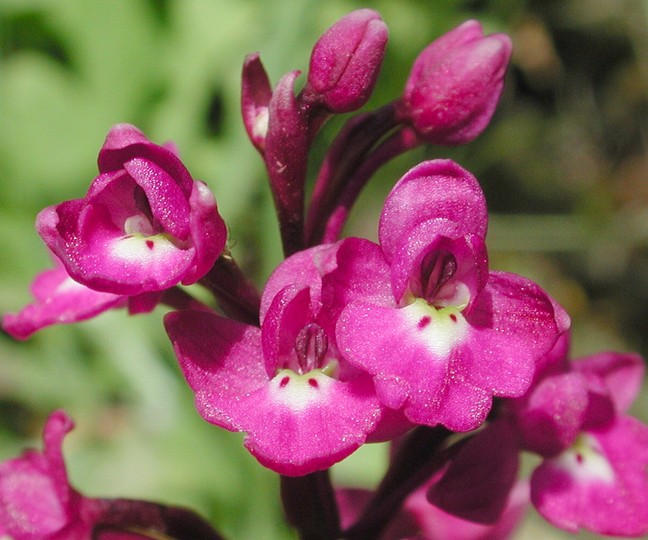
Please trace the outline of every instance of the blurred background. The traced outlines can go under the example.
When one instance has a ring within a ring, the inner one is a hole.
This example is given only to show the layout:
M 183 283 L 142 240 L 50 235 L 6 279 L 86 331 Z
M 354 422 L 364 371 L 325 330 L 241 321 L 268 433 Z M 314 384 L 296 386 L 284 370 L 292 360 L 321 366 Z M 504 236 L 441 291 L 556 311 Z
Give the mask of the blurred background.
M 399 96 L 414 57 L 434 38 L 469 18 L 479 18 L 487 33 L 505 31 L 514 39 L 514 54 L 503 99 L 488 131 L 463 148 L 423 148 L 399 158 L 381 170 L 360 199 L 347 233 L 375 238 L 382 201 L 393 184 L 409 167 L 426 158 L 452 157 L 482 181 L 491 213 L 489 244 L 492 268 L 524 274 L 541 284 L 572 315 L 574 356 L 605 350 L 637 351 L 648 358 L 648 4 L 641 0 L 269 0 L 0 0 L 0 300 L 0 313 L 16 311 L 31 300 L 28 287 L 33 276 L 50 263 L 33 225 L 37 212 L 45 206 L 83 196 L 96 171 L 96 156 L 109 127 L 118 122 L 135 123 L 154 142 L 174 141 L 193 176 L 210 184 L 229 227 L 234 255 L 261 286 L 281 257 L 276 226 L 261 161 L 245 135 L 239 112 L 240 70 L 245 54 L 258 50 L 273 82 L 292 69 L 306 70 L 312 44 L 329 25 L 352 9 L 369 6 L 380 11 L 390 30 L 390 41 L 377 89 L 367 109 L 381 105 Z M 242 448 L 241 437 L 204 424 L 192 407 L 192 396 L 181 377 L 161 326 L 162 308 L 150 315 L 128 318 L 123 311 L 109 312 L 86 323 L 45 329 L 21 344 L 0 333 L 0 460 L 17 455 L 25 445 L 39 446 L 43 422 L 52 409 L 63 407 L 76 419 L 77 427 L 66 439 L 65 450 L 72 483 L 86 495 L 135 497 L 194 507 L 232 538 L 280 539 L 293 537 L 283 524 L 275 475 L 261 468 Z M 385 465 L 385 446 L 367 446 L 333 470 L 336 482 L 372 486 Z M 515 538 L 564 538 L 531 512 Z M 313 169 L 344 120 L 329 121 L 316 144 Z M 644 391 L 633 412 L 648 421 L 648 391 Z

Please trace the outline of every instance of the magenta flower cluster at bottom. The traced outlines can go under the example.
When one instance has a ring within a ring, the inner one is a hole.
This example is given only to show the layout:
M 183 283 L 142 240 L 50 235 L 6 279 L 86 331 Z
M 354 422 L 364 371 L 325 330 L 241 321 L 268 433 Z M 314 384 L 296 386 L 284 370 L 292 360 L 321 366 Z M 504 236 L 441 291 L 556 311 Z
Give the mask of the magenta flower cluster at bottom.
M 263 466 L 281 474 L 283 508 L 303 539 L 422 537 L 432 539 L 502 538 L 512 533 L 529 500 L 550 523 L 572 532 L 582 527 L 599 533 L 632 536 L 648 534 L 648 427 L 626 413 L 640 388 L 645 366 L 637 355 L 605 353 L 574 361 L 568 359 L 570 319 L 561 306 L 536 284 L 524 277 L 490 269 L 486 244 L 488 217 L 484 194 L 475 176 L 451 160 L 437 159 L 414 166 L 392 188 L 381 211 L 377 241 L 339 235 L 355 198 L 379 166 L 418 144 L 465 144 L 481 133 L 490 120 L 500 96 L 512 45 L 505 35 L 484 36 L 479 23 L 471 20 L 430 44 L 415 62 L 401 97 L 378 110 L 351 116 L 326 154 L 305 213 L 305 180 L 311 143 L 327 117 L 363 107 L 374 88 L 387 40 L 387 29 L 377 12 L 361 9 L 336 22 L 314 46 L 306 85 L 295 95 L 296 71 L 284 76 L 273 91 L 258 54 L 247 57 L 243 70 L 242 113 L 249 138 L 264 160 L 277 213 L 285 257 L 259 293 L 227 250 L 227 229 L 207 184 L 193 179 L 171 144 L 155 145 L 133 126 L 121 123 L 110 130 L 98 158 L 99 171 L 84 197 L 46 208 L 37 217 L 37 229 L 52 255 L 55 267 L 40 274 L 33 283 L 34 303 L 2 318 L 3 329 L 20 340 L 51 324 L 82 321 L 109 309 L 127 307 L 131 314 L 151 312 L 158 304 L 173 308 L 163 319 L 183 376 L 193 391 L 197 410 L 208 423 L 245 435 L 245 446 Z M 51 415 L 44 430 L 44 448 L 0 464 L 0 533 L 16 540 L 135 539 L 142 538 L 217 539 L 223 536 L 190 510 L 143 501 L 86 498 L 69 485 L 60 445 L 73 423 L 63 411 Z M 375 492 L 331 487 L 326 471 L 365 444 L 392 441 L 390 466 Z M 539 463 L 528 479 L 519 474 L 521 452 L 535 455 Z M 212 292 L 214 303 L 199 301 L 185 286 L 196 284 Z

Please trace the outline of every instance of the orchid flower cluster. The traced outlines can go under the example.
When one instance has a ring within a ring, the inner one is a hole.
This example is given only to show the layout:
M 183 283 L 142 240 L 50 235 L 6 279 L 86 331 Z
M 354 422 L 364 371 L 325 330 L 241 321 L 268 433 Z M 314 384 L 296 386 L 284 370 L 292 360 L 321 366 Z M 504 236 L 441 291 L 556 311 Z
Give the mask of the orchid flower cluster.
M 374 172 L 393 157 L 422 144 L 459 145 L 472 141 L 488 125 L 502 92 L 512 42 L 503 34 L 484 35 L 480 23 L 470 20 L 439 38 L 419 53 L 399 98 L 373 111 L 350 116 L 327 151 L 309 198 L 305 193 L 310 150 L 321 127 L 331 115 L 357 111 L 367 103 L 377 80 L 389 33 L 377 12 L 362 8 L 332 25 L 314 45 L 305 84 L 297 89 L 298 70 L 285 74 L 273 88 L 257 53 L 245 58 L 242 80 L 242 115 L 247 134 L 265 163 L 276 208 L 285 257 L 259 292 L 228 250 L 228 230 L 208 185 L 192 178 L 172 144 L 157 145 L 131 124 L 112 127 L 98 156 L 98 173 L 84 197 L 46 208 L 38 215 L 36 227 L 55 263 L 32 282 L 33 303 L 2 320 L 4 330 L 20 340 L 49 325 L 80 321 L 122 306 L 131 314 L 151 312 L 158 304 L 172 308 L 163 321 L 182 373 L 195 395 L 196 410 L 210 424 L 245 435 L 245 448 L 264 466 L 281 475 L 281 493 L 287 517 L 302 538 L 458 538 L 507 538 L 521 519 L 528 500 L 553 525 L 572 532 L 582 527 L 601 534 L 640 536 L 648 533 L 648 427 L 626 413 L 640 389 L 644 367 L 638 355 L 608 352 L 575 361 L 569 359 L 569 317 L 560 305 L 535 283 L 523 277 L 489 269 L 486 239 L 488 216 L 484 194 L 475 176 L 447 158 L 422 162 L 404 174 L 386 198 L 378 226 L 378 242 L 341 235 L 351 207 Z M 43 452 L 31 450 L 0 465 L 0 533 L 18 540 L 179 538 L 216 539 L 223 536 L 190 510 L 145 501 L 86 498 L 69 485 L 61 443 L 74 422 L 60 409 L 45 423 Z M 374 493 L 351 486 L 332 489 L 327 470 L 365 444 L 392 441 L 390 467 Z M 535 454 L 539 463 L 528 479 L 519 474 L 521 453 Z M 188 286 L 201 286 L 211 292 L 215 302 L 199 301 Z

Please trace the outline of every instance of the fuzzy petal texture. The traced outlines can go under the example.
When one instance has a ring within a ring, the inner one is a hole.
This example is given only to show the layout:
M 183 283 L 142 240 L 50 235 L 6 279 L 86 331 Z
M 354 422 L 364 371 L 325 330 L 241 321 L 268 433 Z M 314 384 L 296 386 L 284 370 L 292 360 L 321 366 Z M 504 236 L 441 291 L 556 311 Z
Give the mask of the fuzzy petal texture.
M 388 34 L 387 27 L 376 11 L 368 9 L 359 9 L 345 16 L 328 29 L 319 39 L 315 45 L 311 54 L 307 85 L 304 91 L 305 99 L 320 103 L 330 111 L 336 113 L 350 112 L 363 106 L 370 97 L 379 73 L 386 46 Z
M 85 198 L 65 202 L 42 210 L 37 219 L 37 230 L 45 242 L 61 261 L 73 279 L 95 290 L 122 295 L 131 295 L 167 289 L 179 283 L 190 284 L 201 278 L 212 266 L 225 245 L 226 229 L 211 193 L 205 184 L 193 180 L 173 151 L 149 142 L 134 126 L 120 125 L 111 130 L 99 156 L 100 174 L 94 179 Z
M 409 236 L 396 252 L 390 268 L 392 291 L 395 299 L 401 304 L 407 295 L 425 299 L 436 307 L 461 306 L 466 310 L 470 310 L 472 303 L 484 287 L 489 275 L 486 248 L 483 238 L 476 235 L 461 235 L 455 222 L 444 219 L 433 219 L 419 224 L 412 229 Z
M 464 144 L 478 136 L 489 123 L 502 93 L 505 73 L 511 56 L 512 46 L 510 38 L 503 34 L 483 35 L 481 24 L 473 20 L 464 23 L 435 41 L 422 51 L 414 63 L 405 87 L 400 106 L 402 117 L 412 125 L 422 139 L 434 144 L 449 145 Z
M 381 414 L 370 377 L 357 377 L 347 382 L 338 381 L 317 370 L 301 375 L 289 370 L 280 370 L 274 377 L 269 377 L 265 368 L 259 329 L 206 313 L 186 311 L 166 315 L 165 324 L 184 374 L 195 394 L 197 409 L 206 420 L 227 429 L 246 432 L 245 446 L 263 465 L 281 474 L 297 476 L 327 468 L 346 457 L 366 441 L 367 434 L 373 430 Z
M 56 411 L 50 415 L 44 430 L 44 452 L 28 450 L 20 457 L 0 463 L 0 523 L 4 528 L 4 532 L 15 540 L 81 540 L 90 536 L 91 525 L 78 517 L 87 511 L 83 509 L 84 501 L 69 485 L 61 448 L 63 438 L 73 427 L 73 421 L 62 411 Z
M 534 471 L 531 480 L 531 496 L 533 504 L 541 515 L 555 526 L 576 533 L 581 527 L 597 533 L 609 535 L 640 536 L 648 533 L 648 427 L 631 417 L 621 417 L 607 427 L 582 433 L 574 445 L 552 460 L 547 460 Z
M 453 430 L 464 431 L 474 429 L 484 420 L 490 409 L 493 396 L 519 396 L 527 390 L 533 377 L 535 359 L 552 346 L 556 336 L 552 305 L 540 288 L 518 276 L 493 272 L 487 286 L 476 302 L 470 314 L 465 315 L 453 306 L 439 310 L 420 300 L 404 308 L 396 309 L 358 301 L 350 303 L 343 311 L 338 321 L 336 332 L 339 349 L 350 363 L 374 376 L 377 392 L 382 402 L 390 408 L 401 408 L 411 422 L 432 425 L 440 423 Z
M 583 375 L 569 372 L 549 376 L 540 381 L 527 396 L 509 402 L 510 409 L 514 412 L 523 447 L 544 457 L 553 457 L 572 445 L 579 433 L 585 419 L 589 403 L 589 397 Z
M 487 228 L 487 213 L 484 195 L 478 182 L 474 176 L 451 160 L 438 159 L 424 162 L 410 169 L 393 188 L 385 202 L 381 216 L 379 228 L 379 239 L 387 260 L 391 263 L 399 248 L 406 240 L 417 225 L 425 221 L 442 218 L 454 222 L 462 233 L 485 237 Z
M 272 273 L 264 287 L 261 303 L 260 318 L 262 323 L 270 305 L 280 290 L 288 286 L 303 287 L 309 287 L 313 305 L 321 305 L 321 283 L 324 276 L 336 267 L 336 254 L 341 242 L 321 245 L 298 252 L 284 260 Z

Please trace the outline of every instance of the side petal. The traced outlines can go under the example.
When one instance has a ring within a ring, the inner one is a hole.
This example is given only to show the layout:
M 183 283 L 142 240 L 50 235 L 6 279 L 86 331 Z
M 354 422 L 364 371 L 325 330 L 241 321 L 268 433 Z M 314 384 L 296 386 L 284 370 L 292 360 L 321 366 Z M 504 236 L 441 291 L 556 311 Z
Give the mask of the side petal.
M 360 238 L 347 238 L 341 242 L 336 253 L 336 266 L 334 270 L 323 276 L 322 295 L 322 301 L 326 309 L 338 314 L 347 304 L 357 300 L 384 306 L 396 306 L 390 282 L 390 269 L 379 246 L 371 241 Z
M 164 323 L 184 376 L 195 395 L 196 408 L 203 418 L 209 422 L 233 431 L 241 431 L 248 413 L 243 402 L 246 396 L 264 387 L 268 382 L 268 377 L 265 371 L 261 345 L 260 329 L 206 312 L 189 310 L 169 313 L 165 316 Z
M 24 340 L 43 328 L 55 324 L 63 324 L 81 321 L 91 318 L 109 309 L 124 306 L 127 301 L 126 297 L 93 290 L 73 280 L 59 262 L 55 268 L 46 270 L 36 277 L 31 288 L 35 301 L 25 307 L 19 312 L 14 314 L 10 313 L 6 314 L 2 317 L 2 326 L 9 334 L 18 339 Z
M 20 457 L 0 463 L 0 523 L 7 534 L 17 539 L 49 538 L 70 524 L 77 509 L 72 507 L 78 494 L 74 492 L 69 485 L 61 448 L 64 436 L 73 428 L 73 421 L 61 410 L 51 413 L 44 430 L 44 452 L 29 450 Z
M 227 228 L 225 223 L 218 211 L 217 205 L 213 195 L 205 183 L 195 180 L 189 201 L 190 211 L 189 215 L 191 234 L 191 240 L 194 250 L 194 257 L 190 269 L 182 279 L 183 285 L 190 285 L 202 278 L 212 267 L 225 248 L 227 240 Z
M 189 204 L 188 197 L 174 179 L 159 165 L 147 159 L 137 157 L 126 161 L 123 165 L 124 169 L 137 185 L 143 189 L 150 208 L 151 213 L 156 222 L 160 224 L 164 231 L 181 241 L 187 240 L 190 232 L 189 217 Z
M 465 359 L 464 369 L 468 379 L 477 386 L 488 390 L 497 396 L 520 397 L 529 387 L 533 378 L 536 362 L 551 350 L 559 336 L 552 303 L 547 294 L 536 284 L 517 275 L 501 272 L 491 272 L 485 288 L 465 316 L 470 325 L 470 331 L 466 346 L 472 353 Z
M 264 354 L 266 371 L 270 379 L 275 376 L 281 358 L 286 358 L 292 355 L 298 333 L 306 325 L 315 319 L 310 307 L 311 301 L 309 288 L 299 288 L 296 284 L 284 288 L 276 295 L 270 307 L 262 324 L 262 346 Z
M 508 400 L 508 405 L 514 413 L 524 448 L 546 457 L 552 457 L 563 451 L 573 443 L 581 429 L 589 401 L 585 379 L 581 374 L 569 372 L 549 376 L 539 382 L 528 395 L 518 399 Z
M 287 258 L 273 271 L 264 287 L 261 302 L 260 318 L 262 323 L 273 300 L 281 290 L 288 286 L 293 285 L 300 288 L 306 287 L 310 288 L 313 305 L 318 307 L 321 303 L 321 287 L 322 277 L 335 268 L 337 251 L 340 246 L 340 242 L 333 244 L 319 245 L 296 253 Z
M 641 390 L 645 369 L 645 365 L 641 357 L 637 354 L 630 353 L 602 352 L 572 362 L 573 369 L 587 376 L 601 379 L 615 406 L 616 412 L 621 413 L 626 412 Z

